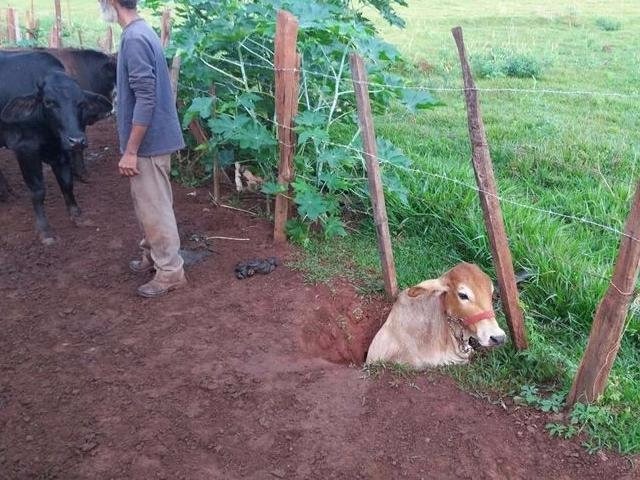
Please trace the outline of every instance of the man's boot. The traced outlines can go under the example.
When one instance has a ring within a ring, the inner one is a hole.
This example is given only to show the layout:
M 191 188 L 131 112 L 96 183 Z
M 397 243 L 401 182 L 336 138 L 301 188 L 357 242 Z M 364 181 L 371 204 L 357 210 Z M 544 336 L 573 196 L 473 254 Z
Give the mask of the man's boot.
M 149 282 L 139 287 L 137 291 L 138 295 L 147 298 L 155 298 L 166 294 L 171 291 L 186 285 L 187 281 L 183 270 L 169 274 L 159 271 L 157 271 L 153 279 Z
M 131 260 L 129 263 L 129 267 L 132 272 L 137 273 L 143 273 L 151 271 L 155 269 L 154 263 L 152 259 L 148 250 L 144 250 L 141 259 L 135 260 Z

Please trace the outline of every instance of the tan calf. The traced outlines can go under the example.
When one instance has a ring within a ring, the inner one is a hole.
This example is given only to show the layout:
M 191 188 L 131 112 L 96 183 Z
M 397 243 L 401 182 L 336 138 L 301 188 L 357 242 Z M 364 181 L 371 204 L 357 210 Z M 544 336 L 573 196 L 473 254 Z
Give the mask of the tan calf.
M 492 306 L 493 283 L 490 278 L 475 265 L 467 263 L 460 263 L 437 279 L 427 280 L 400 293 L 385 323 L 373 339 L 367 355 L 366 364 L 382 361 L 403 363 L 417 369 L 435 366 L 468 362 L 473 349 L 469 345 L 469 338 L 473 336 L 482 347 L 492 347 L 504 344 L 507 337 L 496 321 Z

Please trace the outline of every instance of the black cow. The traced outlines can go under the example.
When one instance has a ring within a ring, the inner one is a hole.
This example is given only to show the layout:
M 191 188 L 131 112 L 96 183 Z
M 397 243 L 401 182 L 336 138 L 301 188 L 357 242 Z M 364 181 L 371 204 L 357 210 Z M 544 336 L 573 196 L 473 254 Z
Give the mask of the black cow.
M 76 224 L 80 222 L 80 211 L 73 194 L 73 181 L 69 153 L 86 148 L 86 136 L 83 128 L 108 115 L 112 109 L 111 103 L 104 97 L 81 89 L 77 82 L 67 74 L 61 62 L 45 51 L 16 54 L 0 53 L 0 147 L 6 147 L 14 151 L 18 160 L 23 178 L 32 195 L 32 200 L 36 218 L 36 226 L 42 242 L 49 245 L 54 242 L 50 227 L 44 211 L 45 188 L 42 169 L 42 162 L 48 163 L 52 168 L 64 197 L 69 214 Z
M 63 65 L 67 73 L 76 80 L 82 89 L 101 95 L 111 100 L 115 89 L 116 79 L 117 57 L 113 55 L 108 55 L 99 51 L 88 49 L 75 49 L 71 48 L 59 49 L 48 48 L 43 50 L 57 58 Z M 83 152 L 79 151 L 71 154 L 72 172 L 77 179 L 86 183 L 88 177 Z
M 68 48 L 58 49 L 51 48 L 17 49 L 1 50 L 9 55 L 20 54 L 30 52 L 43 52 L 51 54 L 59 60 L 63 65 L 67 74 L 76 80 L 82 89 L 101 95 L 111 100 L 113 95 L 116 82 L 117 55 L 108 55 L 97 50 Z M 70 160 L 74 177 L 79 180 L 86 183 L 88 178 L 83 152 L 75 151 L 70 154 Z M 9 189 L 0 172 L 0 201 L 6 199 Z

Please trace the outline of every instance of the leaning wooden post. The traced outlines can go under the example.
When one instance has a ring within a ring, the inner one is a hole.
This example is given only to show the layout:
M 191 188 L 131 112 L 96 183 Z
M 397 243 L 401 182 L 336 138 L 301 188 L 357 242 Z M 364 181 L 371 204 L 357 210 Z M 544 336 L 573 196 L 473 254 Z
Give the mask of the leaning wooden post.
M 379 251 L 382 267 L 385 290 L 390 297 L 395 297 L 398 292 L 396 274 L 383 189 L 377 152 L 377 147 L 368 89 L 368 79 L 363 59 L 353 52 L 350 56 L 350 64 L 356 99 L 359 122 L 367 171 L 368 182 L 377 234 Z
M 278 184 L 283 187 L 284 192 L 277 195 L 275 201 L 274 224 L 274 242 L 286 242 L 286 223 L 288 218 L 290 207 L 289 195 L 290 185 L 295 175 L 294 171 L 293 160 L 295 153 L 295 136 L 293 120 L 297 113 L 298 102 L 299 56 L 296 51 L 298 26 L 298 21 L 291 13 L 281 10 L 277 16 L 274 59 L 275 81 L 275 98 L 276 114 L 279 149 L 279 165 Z
M 519 298 L 511 256 L 498 197 L 496 184 L 478 99 L 476 88 L 468 61 L 461 27 L 456 27 L 451 30 L 457 46 L 461 63 L 468 117 L 468 125 L 472 151 L 472 160 L 485 222 L 489 237 L 492 250 L 493 260 L 496 271 L 501 300 L 513 342 L 518 350 L 527 349 L 527 342 L 522 313 L 519 306 Z
M 567 405 L 572 405 L 578 402 L 589 403 L 596 402 L 605 389 L 608 377 L 618 352 L 623 334 L 626 319 L 638 276 L 640 260 L 640 181 L 637 185 L 633 203 L 621 241 L 612 279 L 607 290 L 596 311 L 586 349 L 567 398 Z

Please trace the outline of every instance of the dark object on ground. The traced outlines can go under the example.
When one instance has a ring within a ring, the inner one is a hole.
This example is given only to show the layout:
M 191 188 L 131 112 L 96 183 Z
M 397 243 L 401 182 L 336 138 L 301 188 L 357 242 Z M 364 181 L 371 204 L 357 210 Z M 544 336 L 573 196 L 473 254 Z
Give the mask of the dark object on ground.
M 238 279 L 242 279 L 253 276 L 256 273 L 269 274 L 277 267 L 279 263 L 276 257 L 270 257 L 263 260 L 259 259 L 254 259 L 247 261 L 238 263 L 235 268 L 235 274 Z
M 180 254 L 183 258 L 185 267 L 190 267 L 204 260 L 208 256 L 212 253 L 206 250 L 202 250 L 186 249 L 180 249 Z
M 536 273 L 530 270 L 525 269 L 515 273 L 515 278 L 518 289 L 521 285 L 521 284 L 529 282 L 532 279 L 536 277 Z M 500 299 L 500 295 L 499 288 L 495 282 L 494 286 L 493 301 L 496 302 Z

